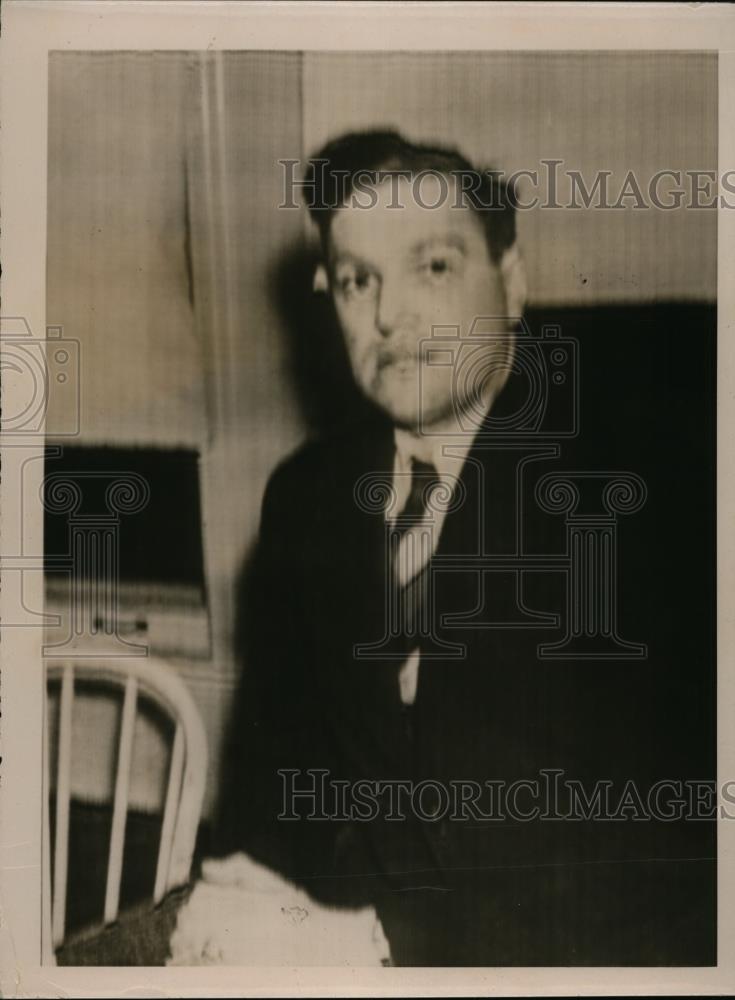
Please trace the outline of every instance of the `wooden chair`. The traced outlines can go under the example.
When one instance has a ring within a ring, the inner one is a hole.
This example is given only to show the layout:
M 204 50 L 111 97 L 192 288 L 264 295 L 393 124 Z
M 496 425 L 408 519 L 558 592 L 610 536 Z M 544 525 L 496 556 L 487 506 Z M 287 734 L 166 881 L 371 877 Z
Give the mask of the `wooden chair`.
M 113 923 L 118 916 L 135 721 L 139 697 L 149 699 L 172 719 L 174 735 L 167 781 L 152 903 L 157 905 L 169 890 L 185 884 L 189 878 L 205 787 L 207 763 L 207 740 L 199 712 L 186 686 L 171 666 L 152 658 L 79 660 L 47 664 L 47 681 L 61 680 L 56 783 L 53 894 L 51 884 L 51 851 L 50 836 L 48 718 L 45 727 L 45 762 L 42 949 L 44 964 L 55 964 L 54 951 L 64 942 L 66 911 L 71 787 L 72 727 L 74 708 L 75 679 L 111 684 L 122 689 L 124 693 L 112 807 L 112 820 L 106 878 L 103 926 Z

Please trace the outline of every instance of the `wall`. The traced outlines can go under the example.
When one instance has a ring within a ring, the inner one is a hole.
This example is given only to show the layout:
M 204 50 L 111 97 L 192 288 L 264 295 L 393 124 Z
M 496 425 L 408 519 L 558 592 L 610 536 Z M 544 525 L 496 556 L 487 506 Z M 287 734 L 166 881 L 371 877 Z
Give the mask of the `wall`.
M 597 170 L 612 170 L 610 189 L 616 199 L 628 169 L 647 182 L 658 170 L 717 169 L 717 57 L 710 53 L 626 52 L 378 53 L 306 53 L 304 65 L 304 142 L 310 154 L 328 138 L 348 129 L 386 125 L 396 127 L 415 140 L 456 144 L 476 163 L 506 171 L 537 170 L 544 176 L 541 160 L 564 159 L 558 170 L 579 170 L 590 186 Z M 519 213 L 519 237 L 527 263 L 531 303 L 549 305 L 713 299 L 716 293 L 716 211 L 572 211 L 535 209 Z M 536 193 L 528 179 L 518 187 L 526 202 Z M 559 203 L 568 201 L 570 191 L 560 184 Z
M 47 324 L 63 326 L 64 336 L 80 340 L 80 435 L 84 442 L 117 443 L 200 444 L 205 427 L 202 371 L 204 347 L 196 329 L 190 300 L 186 240 L 185 136 L 192 83 L 190 61 L 178 54 L 94 53 L 52 53 L 49 66 L 49 146 Z M 65 422 L 59 410 L 67 397 L 50 396 L 49 427 Z

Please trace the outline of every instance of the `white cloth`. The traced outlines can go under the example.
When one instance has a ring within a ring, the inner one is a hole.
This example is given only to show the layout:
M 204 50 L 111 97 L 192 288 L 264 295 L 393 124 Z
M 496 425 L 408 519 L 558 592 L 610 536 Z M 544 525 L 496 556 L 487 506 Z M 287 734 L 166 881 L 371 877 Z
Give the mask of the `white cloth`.
M 399 583 L 405 584 L 422 570 L 436 550 L 442 527 L 468 452 L 474 440 L 475 434 L 447 436 L 437 435 L 419 435 L 397 427 L 394 433 L 396 447 L 393 474 L 393 496 L 391 506 L 386 509 L 386 519 L 392 520 L 400 514 L 407 502 L 411 486 L 411 460 L 415 458 L 434 466 L 441 480 L 442 492 L 438 497 L 436 489 L 428 512 L 422 521 L 406 531 L 400 542 L 396 566 Z M 420 652 L 418 647 L 411 652 L 399 671 L 400 696 L 403 704 L 412 705 L 416 697 L 420 659 Z
M 176 927 L 170 942 L 171 955 L 166 965 L 179 966 L 223 965 L 262 966 L 381 966 L 389 963 L 389 947 L 376 912 L 372 907 L 355 910 L 329 908 L 314 902 L 308 895 L 269 869 L 255 862 L 242 852 L 221 860 L 208 860 L 203 863 L 203 876 L 178 914 Z

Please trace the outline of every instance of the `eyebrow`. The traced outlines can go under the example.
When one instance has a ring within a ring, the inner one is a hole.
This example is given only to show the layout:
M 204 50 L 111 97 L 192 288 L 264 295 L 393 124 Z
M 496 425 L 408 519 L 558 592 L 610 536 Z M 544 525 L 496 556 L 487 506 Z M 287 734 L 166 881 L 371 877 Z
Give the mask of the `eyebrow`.
M 364 258 L 349 251 L 342 251 L 338 253 L 330 253 L 328 263 L 332 270 L 341 264 L 349 263 L 372 271 L 376 270 L 376 266 Z
M 428 250 L 440 246 L 449 246 L 457 249 L 465 255 L 467 251 L 467 244 L 463 237 L 459 234 L 450 232 L 442 235 L 433 236 L 420 241 L 412 247 L 410 252 L 412 256 L 418 256 Z
M 466 256 L 467 250 L 467 245 L 465 240 L 459 233 L 449 232 L 439 235 L 435 235 L 421 240 L 412 246 L 409 251 L 409 256 L 415 258 L 433 248 L 448 246 L 455 248 Z M 336 253 L 330 253 L 329 266 L 333 269 L 342 264 L 349 263 L 364 268 L 369 271 L 378 271 L 378 266 L 365 258 L 350 251 L 341 251 Z

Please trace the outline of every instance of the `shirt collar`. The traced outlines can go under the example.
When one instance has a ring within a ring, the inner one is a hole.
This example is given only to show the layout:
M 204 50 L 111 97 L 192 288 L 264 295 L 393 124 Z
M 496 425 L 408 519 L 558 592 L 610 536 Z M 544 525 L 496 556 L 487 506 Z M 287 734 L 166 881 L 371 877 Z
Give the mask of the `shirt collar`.
M 421 433 L 403 428 L 395 427 L 394 434 L 396 453 L 396 468 L 403 472 L 409 472 L 412 458 L 434 465 L 441 478 L 456 477 L 464 462 L 474 442 L 482 423 L 461 433 L 457 428 L 455 421 L 450 429 L 437 429 L 435 433 Z
M 462 465 L 472 442 L 465 437 L 457 436 L 439 436 L 417 435 L 407 430 L 396 428 L 395 433 L 396 459 L 398 467 L 405 472 L 410 471 L 412 458 L 434 466 L 441 477 L 456 473 L 458 463 Z

